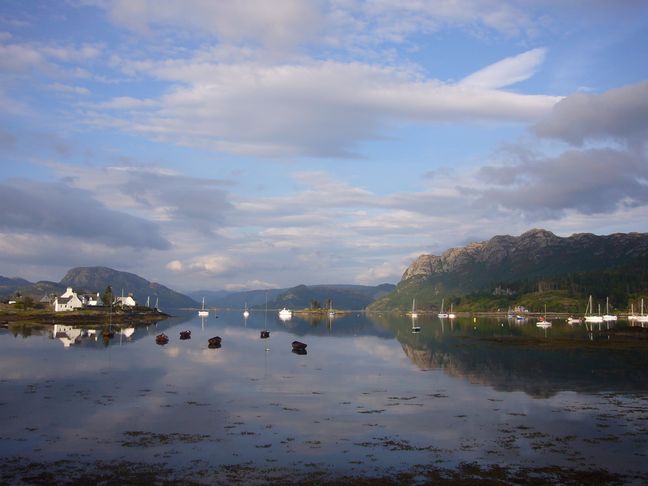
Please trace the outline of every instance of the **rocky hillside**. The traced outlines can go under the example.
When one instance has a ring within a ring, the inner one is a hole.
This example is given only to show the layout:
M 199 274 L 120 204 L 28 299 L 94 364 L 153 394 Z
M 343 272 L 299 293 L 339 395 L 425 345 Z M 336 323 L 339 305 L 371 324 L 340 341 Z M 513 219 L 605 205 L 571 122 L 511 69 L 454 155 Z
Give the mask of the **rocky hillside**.
M 497 286 L 506 289 L 507 284 L 523 281 L 536 281 L 568 274 L 597 272 L 624 265 L 648 256 L 648 233 L 620 233 L 602 236 L 587 233 L 575 234 L 569 237 L 560 237 L 543 229 L 533 229 L 519 236 L 496 236 L 487 241 L 473 243 L 463 247 L 449 249 L 440 256 L 426 254 L 419 257 L 407 268 L 394 293 L 377 303 L 373 308 L 402 307 L 407 299 L 414 297 L 430 300 L 432 296 L 464 295 L 473 292 L 493 292 Z M 421 295 L 423 288 L 427 296 Z

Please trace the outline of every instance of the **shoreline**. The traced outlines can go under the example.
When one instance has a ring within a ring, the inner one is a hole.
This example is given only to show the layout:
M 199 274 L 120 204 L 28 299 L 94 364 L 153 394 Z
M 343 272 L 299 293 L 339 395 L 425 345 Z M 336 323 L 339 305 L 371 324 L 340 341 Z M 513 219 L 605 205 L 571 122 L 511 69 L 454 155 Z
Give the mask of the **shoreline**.
M 89 325 L 104 324 L 109 320 L 117 324 L 135 320 L 142 321 L 155 321 L 167 319 L 171 315 L 155 310 L 119 311 L 97 310 L 99 309 L 59 312 L 55 312 L 47 310 L 13 310 L 13 312 L 7 312 L 7 309 L 0 309 L 0 324 L 7 325 L 19 323 L 24 324 L 56 324 L 61 323 L 81 325 Z

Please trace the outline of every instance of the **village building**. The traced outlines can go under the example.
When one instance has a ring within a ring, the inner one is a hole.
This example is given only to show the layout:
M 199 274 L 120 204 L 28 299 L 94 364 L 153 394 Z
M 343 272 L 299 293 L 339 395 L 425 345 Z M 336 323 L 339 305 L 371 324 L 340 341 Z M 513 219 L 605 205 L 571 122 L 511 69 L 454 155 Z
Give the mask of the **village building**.
M 56 298 L 54 302 L 54 312 L 70 311 L 81 308 L 83 307 L 83 303 L 79 298 L 76 293 L 72 292 L 72 295 L 67 297 L 61 296 Z
M 129 307 L 135 307 L 137 304 L 134 298 L 133 299 L 133 294 L 129 293 L 126 297 L 122 296 L 115 299 L 115 305 L 119 305 Z
M 103 304 L 99 291 L 95 294 L 85 294 L 82 296 L 82 300 L 85 306 L 95 307 L 98 306 L 102 306 Z

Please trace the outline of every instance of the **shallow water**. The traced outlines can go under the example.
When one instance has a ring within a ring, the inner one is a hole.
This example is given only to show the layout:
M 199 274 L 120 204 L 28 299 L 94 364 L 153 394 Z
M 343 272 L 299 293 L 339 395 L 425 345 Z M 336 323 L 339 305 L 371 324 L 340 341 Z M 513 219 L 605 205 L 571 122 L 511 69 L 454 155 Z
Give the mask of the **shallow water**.
M 422 332 L 413 334 L 411 320 L 404 316 L 349 314 L 334 319 L 281 321 L 272 313 L 255 312 L 245 321 L 239 312 L 199 319 L 192 313 L 152 325 L 115 328 L 116 336 L 104 343 L 100 330 L 58 327 L 12 328 L 0 331 L 0 453 L 6 458 L 17 457 L 31 461 L 96 460 L 160 463 L 183 470 L 239 464 L 307 470 L 313 468 L 358 476 L 407 471 L 415 465 L 430 464 L 451 468 L 465 462 L 525 467 L 550 465 L 581 469 L 601 468 L 618 473 L 646 473 L 648 449 L 648 345 L 610 342 L 614 337 L 557 321 L 547 330 L 537 327 L 535 321 L 519 323 L 493 319 L 442 320 L 424 316 L 417 320 Z M 308 343 L 307 354 L 301 356 L 290 351 L 293 339 Z M 221 335 L 223 347 L 209 350 L 206 339 Z M 154 336 L 163 331 L 171 338 L 166 346 L 156 345 Z M 179 340 L 180 330 L 192 330 L 190 340 Z M 260 329 L 269 329 L 270 339 L 259 339 Z

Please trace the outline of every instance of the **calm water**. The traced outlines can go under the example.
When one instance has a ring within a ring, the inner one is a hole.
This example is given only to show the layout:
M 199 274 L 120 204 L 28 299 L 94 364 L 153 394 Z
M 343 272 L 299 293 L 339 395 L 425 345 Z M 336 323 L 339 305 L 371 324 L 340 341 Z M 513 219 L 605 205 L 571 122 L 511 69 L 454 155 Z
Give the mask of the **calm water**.
M 262 468 L 324 469 L 341 473 L 366 475 L 407 470 L 418 463 L 450 468 L 465 462 L 533 467 L 552 465 L 582 469 L 603 468 L 613 472 L 648 473 L 648 346 L 607 344 L 607 336 L 556 321 L 550 329 L 537 328 L 534 321 L 519 324 L 493 320 L 419 318 L 421 333 L 412 333 L 410 320 L 403 316 L 349 315 L 332 320 L 310 321 L 295 317 L 285 324 L 272 314 L 254 313 L 245 321 L 239 312 L 199 319 L 192 314 L 143 327 L 124 327 L 106 344 L 97 330 L 46 326 L 29 330 L 14 327 L 0 331 L 0 452 L 3 457 L 42 461 L 126 460 L 147 463 L 162 463 L 182 471 L 242 463 Z M 308 343 L 307 355 L 291 353 L 291 342 L 296 339 Z M 206 339 L 217 334 L 223 338 L 221 349 L 208 349 Z M 157 345 L 153 337 L 163 330 L 171 339 L 166 346 Z M 192 339 L 179 341 L 179 330 L 191 329 Z M 259 339 L 259 331 L 267 326 L 271 334 L 268 340 Z

